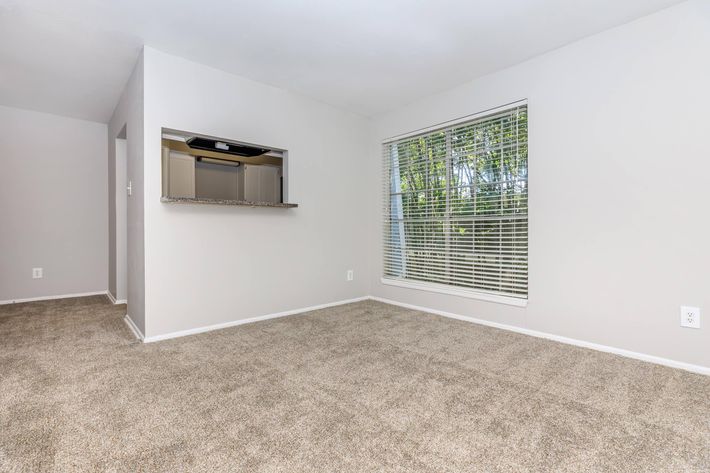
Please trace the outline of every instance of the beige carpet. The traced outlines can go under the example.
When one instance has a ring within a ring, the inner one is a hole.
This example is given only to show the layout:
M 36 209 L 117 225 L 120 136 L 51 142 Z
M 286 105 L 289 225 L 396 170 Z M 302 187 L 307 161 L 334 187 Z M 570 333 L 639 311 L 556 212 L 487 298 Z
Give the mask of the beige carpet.
M 364 302 L 147 345 L 137 343 L 122 319 L 123 307 L 110 305 L 103 297 L 0 306 L 0 472 L 158 471 L 177 472 L 263 471 L 268 472 L 363 472 L 408 471 L 435 472 L 710 472 L 710 378 L 694 374 L 372 302 Z

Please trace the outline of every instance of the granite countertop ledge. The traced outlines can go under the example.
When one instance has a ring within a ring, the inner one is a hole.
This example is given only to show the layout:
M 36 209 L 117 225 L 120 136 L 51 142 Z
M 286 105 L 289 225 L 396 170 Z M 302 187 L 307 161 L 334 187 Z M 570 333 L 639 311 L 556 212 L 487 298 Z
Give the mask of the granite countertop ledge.
M 298 204 L 290 203 L 257 202 L 246 201 L 228 200 L 205 198 L 175 197 L 161 197 L 161 202 L 166 203 L 193 204 L 224 205 L 238 206 L 257 207 L 293 208 L 298 207 Z

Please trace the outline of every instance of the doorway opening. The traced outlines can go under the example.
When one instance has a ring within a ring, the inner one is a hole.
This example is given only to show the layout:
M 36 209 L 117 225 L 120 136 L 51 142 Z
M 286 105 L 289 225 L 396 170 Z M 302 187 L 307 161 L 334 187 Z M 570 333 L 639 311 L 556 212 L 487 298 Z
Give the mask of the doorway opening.
M 125 124 L 115 139 L 114 146 L 114 162 L 109 164 L 112 169 L 109 173 L 110 205 L 110 247 L 109 270 L 109 291 L 116 304 L 127 304 L 127 191 L 128 187 L 127 176 L 128 157 L 126 125 Z

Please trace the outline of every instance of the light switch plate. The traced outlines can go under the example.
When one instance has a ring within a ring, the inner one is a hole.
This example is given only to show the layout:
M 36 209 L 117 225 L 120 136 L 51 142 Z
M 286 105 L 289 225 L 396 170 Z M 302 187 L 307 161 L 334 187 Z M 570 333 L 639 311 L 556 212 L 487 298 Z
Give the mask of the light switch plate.
M 43 278 L 43 268 L 32 268 L 32 278 L 34 279 L 38 279 Z

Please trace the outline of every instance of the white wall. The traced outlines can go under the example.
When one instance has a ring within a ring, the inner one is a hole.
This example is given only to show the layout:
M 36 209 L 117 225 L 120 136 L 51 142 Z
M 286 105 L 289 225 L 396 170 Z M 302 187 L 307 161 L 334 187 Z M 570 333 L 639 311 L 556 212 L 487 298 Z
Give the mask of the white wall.
M 375 262 L 370 276 L 371 292 L 380 297 L 710 367 L 710 257 L 710 219 L 708 215 L 710 163 L 708 145 L 710 98 L 710 22 L 708 9 L 692 1 L 587 39 L 380 117 L 375 121 L 376 139 L 371 148 L 370 254 Z M 529 304 L 525 309 L 382 285 L 381 280 L 381 139 L 525 98 L 529 99 L 529 229 Z M 679 305 L 698 305 L 705 310 L 702 330 L 679 327 Z
M 367 295 L 366 269 L 367 265 L 365 182 L 368 169 L 364 143 L 370 138 L 368 124 L 364 119 L 285 91 L 251 81 L 150 49 L 145 48 L 145 128 L 146 336 L 152 336 Z M 288 200 L 300 204 L 296 209 L 254 208 L 169 204 L 161 203 L 161 127 L 200 133 L 288 150 Z M 355 281 L 346 282 L 347 269 L 355 269 Z
M 117 172 L 116 167 L 122 165 L 121 159 L 116 160 L 116 138 L 121 137 L 125 126 L 126 151 L 125 178 L 132 183 L 132 195 L 127 197 L 125 212 L 126 222 L 116 223 L 116 218 L 122 218 L 123 209 L 118 204 L 118 214 L 114 198 L 113 205 L 107 205 L 109 220 L 113 222 L 111 229 L 110 252 L 112 256 L 109 271 L 116 276 L 117 281 L 124 277 L 127 281 L 126 295 L 128 315 L 139 330 L 145 334 L 145 326 L 144 207 L 144 181 L 143 177 L 144 151 L 144 60 L 141 54 L 118 103 L 108 126 L 108 161 L 109 171 L 108 178 L 113 190 L 110 195 L 117 196 L 121 193 L 123 169 Z M 115 235 L 118 231 L 123 232 L 124 227 L 126 232 L 125 251 L 121 241 L 121 236 Z M 124 271 L 118 261 L 126 263 Z M 117 291 L 121 284 L 117 282 Z
M 107 289 L 107 238 L 106 125 L 102 124 L 0 106 L 0 215 L 0 301 L 102 291 Z M 32 279 L 32 267 L 43 267 L 43 279 Z

